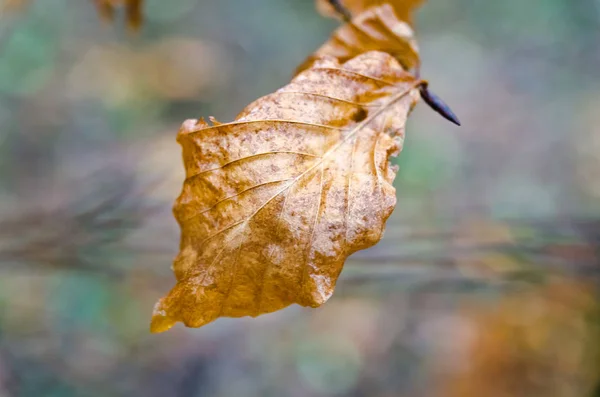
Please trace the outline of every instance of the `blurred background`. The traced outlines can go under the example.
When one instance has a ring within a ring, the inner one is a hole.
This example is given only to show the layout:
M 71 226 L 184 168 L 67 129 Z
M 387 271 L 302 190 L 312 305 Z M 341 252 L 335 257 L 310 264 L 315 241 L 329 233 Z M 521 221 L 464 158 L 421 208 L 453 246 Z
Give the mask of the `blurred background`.
M 328 37 L 338 22 L 317 15 L 313 0 L 145 0 L 143 25 L 137 35 L 127 31 L 121 12 L 113 25 L 101 21 L 91 1 L 45 0 L 0 0 L 0 397 L 211 396 L 364 397 L 498 396 L 599 397 L 600 393 L 600 0 L 429 0 L 416 15 L 416 27 L 423 60 L 423 76 L 460 117 L 463 127 L 454 127 L 421 103 L 411 116 L 397 180 L 398 205 L 381 243 L 350 258 L 331 300 L 318 310 L 293 307 L 254 319 L 221 319 L 198 330 L 178 326 L 165 334 L 149 335 L 149 320 L 154 302 L 171 288 L 174 280 L 170 267 L 180 236 L 170 208 L 183 182 L 183 168 L 175 135 L 183 119 L 213 115 L 223 121 L 231 120 L 247 103 L 288 83 L 296 66 Z

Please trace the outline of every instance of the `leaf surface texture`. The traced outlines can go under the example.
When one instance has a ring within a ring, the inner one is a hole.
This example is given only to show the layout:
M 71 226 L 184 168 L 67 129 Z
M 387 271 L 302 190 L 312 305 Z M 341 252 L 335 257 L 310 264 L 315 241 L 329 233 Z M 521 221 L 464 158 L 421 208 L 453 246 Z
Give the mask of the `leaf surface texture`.
M 299 67 L 298 72 L 307 69 L 316 61 L 325 56 L 332 56 L 344 62 L 356 56 L 369 51 L 381 51 L 386 52 L 395 57 L 407 71 L 419 66 L 419 52 L 413 29 L 398 16 L 390 4 L 383 5 L 372 7 L 354 17 L 351 21 L 340 26 L 333 34 L 330 39 L 326 42 Z
M 230 123 L 189 120 L 183 123 L 178 136 L 187 176 L 182 191 L 173 208 L 182 231 L 180 250 L 173 267 L 177 282 L 174 288 L 155 305 L 151 328 L 153 332 L 163 332 L 179 321 L 190 327 L 199 327 L 221 317 L 256 316 L 281 309 L 293 303 L 313 307 L 322 305 L 332 294 L 346 258 L 354 252 L 372 246 L 381 239 L 385 224 L 396 203 L 395 188 L 391 185 L 397 170 L 388 162 L 402 147 L 407 116 L 419 97 L 417 80 L 402 67 L 394 57 L 386 53 L 373 51 L 344 62 L 332 57 L 322 58 L 294 78 L 287 86 L 250 104 Z

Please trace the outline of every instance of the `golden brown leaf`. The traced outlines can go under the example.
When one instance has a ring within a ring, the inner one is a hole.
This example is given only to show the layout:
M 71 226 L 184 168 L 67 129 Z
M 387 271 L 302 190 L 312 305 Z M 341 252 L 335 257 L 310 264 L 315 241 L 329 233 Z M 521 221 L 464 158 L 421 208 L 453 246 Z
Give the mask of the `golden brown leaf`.
M 376 244 L 381 238 L 385 222 L 396 204 L 395 189 L 392 185 L 396 170 L 387 160 L 402 147 L 406 117 L 418 99 L 418 81 L 403 69 L 393 57 L 383 52 L 368 52 L 342 64 L 332 57 L 320 60 L 285 87 L 252 103 L 240 113 L 234 122 L 225 124 L 191 120 L 184 122 L 177 138 L 182 146 L 187 178 L 180 196 L 175 203 L 174 212 L 182 230 L 180 250 L 173 267 L 177 281 L 176 286 L 155 305 L 151 329 L 154 333 L 165 331 L 179 321 L 190 327 L 199 327 L 220 317 L 254 316 L 275 311 L 294 303 L 312 307 L 320 306 L 331 296 L 345 260 L 352 253 Z
M 380 6 L 371 8 L 360 14 L 337 29 L 329 40 L 322 46 L 298 68 L 298 72 L 304 70 L 318 59 L 324 56 L 332 56 L 343 62 L 360 54 L 369 51 L 384 51 L 395 57 L 405 69 L 409 70 L 419 65 L 418 47 L 411 27 L 396 15 L 391 5 L 385 4 Z
M 333 0 L 338 2 L 341 7 L 345 8 L 352 16 L 356 16 L 372 6 L 388 4 L 393 8 L 400 20 L 405 21 L 410 24 L 412 20 L 412 14 L 414 10 L 422 4 L 425 0 Z M 325 16 L 336 17 L 340 18 L 341 16 L 332 4 L 332 0 L 321 0 L 316 0 L 317 9 Z
M 94 0 L 96 4 L 99 14 L 105 19 L 109 21 L 113 20 L 116 7 L 125 7 L 126 18 L 128 25 L 132 30 L 138 30 L 142 23 L 142 12 L 143 0 Z

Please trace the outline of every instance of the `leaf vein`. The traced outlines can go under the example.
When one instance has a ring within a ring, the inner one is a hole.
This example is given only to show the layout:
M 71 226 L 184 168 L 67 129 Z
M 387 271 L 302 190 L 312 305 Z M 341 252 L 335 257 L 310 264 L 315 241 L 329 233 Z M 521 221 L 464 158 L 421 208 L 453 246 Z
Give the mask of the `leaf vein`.
M 315 67 L 309 70 L 322 70 L 337 71 L 342 72 L 346 74 L 353 75 L 362 78 L 374 81 L 381 83 L 385 85 L 392 86 L 394 85 L 394 83 L 372 76 L 367 75 L 354 71 L 346 69 L 341 69 L 329 67 Z
M 276 94 L 285 94 L 306 95 L 311 96 L 319 98 L 329 99 L 338 102 L 345 103 L 361 107 L 374 107 L 378 106 L 367 103 L 361 103 L 327 95 L 302 91 L 281 91 Z
M 314 154 L 301 152 L 291 151 L 272 151 L 268 152 L 258 153 L 241 158 L 230 161 L 218 167 L 202 171 L 196 174 L 188 176 L 185 181 L 196 178 L 210 172 L 221 170 L 229 166 L 242 161 L 263 156 L 277 154 L 294 154 L 300 156 L 313 157 L 318 158 L 319 156 Z
M 319 197 L 319 201 L 316 210 L 314 220 L 312 224 L 310 238 L 308 239 L 305 257 L 305 260 L 301 268 L 301 274 L 299 283 L 299 287 L 302 295 L 305 280 L 305 276 L 308 272 L 308 266 L 307 266 L 309 262 L 311 249 L 313 244 L 315 233 L 318 222 L 323 200 L 324 167 L 322 162 L 320 168 L 320 180 Z
M 270 181 L 259 184 L 248 188 L 235 194 L 221 199 L 209 207 L 196 213 L 190 217 L 185 219 L 184 221 L 188 221 L 194 219 L 199 216 L 214 209 L 219 205 L 230 200 L 250 191 L 254 190 L 267 185 L 285 182 L 293 180 L 295 178 L 286 178 L 286 179 Z
M 342 128 L 329 125 L 313 123 L 301 121 L 281 119 L 273 119 L 263 118 L 265 119 L 253 120 L 239 120 L 227 123 L 205 127 L 202 127 L 188 131 L 181 135 L 178 139 L 189 137 L 194 134 L 212 131 L 213 130 L 217 130 L 224 127 L 229 127 L 242 126 L 251 124 L 270 123 L 294 124 L 298 125 L 311 126 L 319 128 L 337 130 L 343 129 Z

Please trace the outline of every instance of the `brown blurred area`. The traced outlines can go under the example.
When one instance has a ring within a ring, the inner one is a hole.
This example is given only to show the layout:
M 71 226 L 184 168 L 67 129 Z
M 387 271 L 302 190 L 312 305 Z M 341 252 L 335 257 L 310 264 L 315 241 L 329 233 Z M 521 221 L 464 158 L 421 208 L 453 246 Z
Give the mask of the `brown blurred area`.
M 318 16 L 312 0 L 145 0 L 143 25 L 135 35 L 128 31 L 126 10 L 116 7 L 112 25 L 100 22 L 93 1 L 53 0 L 1 1 L 0 22 L 0 397 L 77 396 L 352 396 L 385 397 L 523 396 L 600 397 L 600 75 L 600 3 L 596 0 L 429 1 L 421 7 L 414 21 L 423 58 L 422 75 L 461 118 L 463 127 L 452 126 L 421 103 L 411 116 L 396 182 L 398 204 L 380 244 L 350 257 L 332 300 L 317 310 L 295 307 L 253 319 L 222 319 L 200 329 L 175 328 L 163 335 L 148 334 L 152 305 L 173 283 L 170 265 L 178 247 L 179 233 L 170 209 L 182 186 L 183 170 L 175 135 L 182 120 L 212 115 L 223 122 L 233 118 L 247 103 L 286 84 L 298 64 L 327 38 L 338 22 Z

